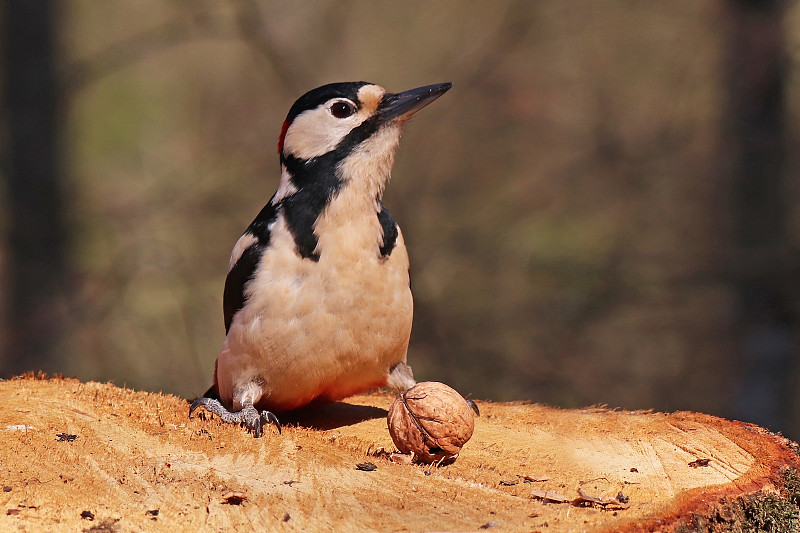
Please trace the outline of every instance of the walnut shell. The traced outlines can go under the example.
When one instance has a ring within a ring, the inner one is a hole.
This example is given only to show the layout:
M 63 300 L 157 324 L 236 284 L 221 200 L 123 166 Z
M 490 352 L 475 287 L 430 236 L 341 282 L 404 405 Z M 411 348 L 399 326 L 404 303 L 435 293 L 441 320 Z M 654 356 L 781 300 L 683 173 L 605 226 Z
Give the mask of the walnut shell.
M 428 463 L 447 460 L 457 455 L 466 442 L 471 438 L 474 430 L 474 418 L 473 409 L 459 393 L 447 385 L 437 382 L 422 382 L 398 395 L 390 408 L 388 415 L 388 428 L 393 441 L 399 450 L 404 453 L 413 453 L 416 461 Z

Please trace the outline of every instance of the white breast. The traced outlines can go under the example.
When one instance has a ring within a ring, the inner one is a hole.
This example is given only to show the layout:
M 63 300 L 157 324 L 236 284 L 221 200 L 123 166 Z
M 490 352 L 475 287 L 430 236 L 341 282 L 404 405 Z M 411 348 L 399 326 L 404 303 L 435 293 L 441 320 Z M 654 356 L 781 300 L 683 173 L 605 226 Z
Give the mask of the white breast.
M 260 407 L 279 411 L 303 405 L 317 397 L 333 400 L 385 384 L 388 369 L 399 361 L 405 362 L 413 310 L 408 274 L 408 258 L 401 234 L 391 255 L 383 259 L 379 254 L 380 226 L 373 207 L 371 216 L 357 220 L 351 214 L 352 200 L 344 190 L 326 209 L 317 224 L 320 259 L 316 262 L 298 255 L 291 235 L 281 215 L 272 230 L 270 246 L 247 290 L 248 303 L 235 317 L 218 360 L 217 383 L 222 400 L 238 409 L 246 394 Z

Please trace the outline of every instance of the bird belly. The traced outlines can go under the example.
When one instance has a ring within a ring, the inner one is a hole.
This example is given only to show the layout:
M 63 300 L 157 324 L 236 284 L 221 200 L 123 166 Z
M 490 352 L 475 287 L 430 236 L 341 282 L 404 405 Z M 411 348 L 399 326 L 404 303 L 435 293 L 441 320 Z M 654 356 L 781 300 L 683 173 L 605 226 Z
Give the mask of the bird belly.
M 378 254 L 322 255 L 318 262 L 300 258 L 294 251 L 293 243 L 275 239 L 247 289 L 247 305 L 235 316 L 219 358 L 217 368 L 217 385 L 222 401 L 238 409 L 247 394 L 259 408 L 281 411 L 299 407 L 317 399 L 333 401 L 385 384 L 389 370 L 396 363 L 405 361 L 411 327 L 413 308 L 408 276 L 408 259 L 402 241 L 388 258 L 381 258 Z

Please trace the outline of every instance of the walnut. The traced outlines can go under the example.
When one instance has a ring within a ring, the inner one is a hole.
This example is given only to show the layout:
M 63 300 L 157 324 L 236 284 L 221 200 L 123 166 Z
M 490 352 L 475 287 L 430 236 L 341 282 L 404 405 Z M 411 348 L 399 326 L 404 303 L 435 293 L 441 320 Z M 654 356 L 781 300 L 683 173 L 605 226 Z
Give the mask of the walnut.
M 435 382 L 422 382 L 398 395 L 390 408 L 388 415 L 388 426 L 391 437 L 398 449 L 404 453 L 413 453 L 415 461 L 429 463 L 448 460 L 456 456 L 467 441 L 471 438 L 474 428 L 473 407 L 456 391 L 443 383 Z

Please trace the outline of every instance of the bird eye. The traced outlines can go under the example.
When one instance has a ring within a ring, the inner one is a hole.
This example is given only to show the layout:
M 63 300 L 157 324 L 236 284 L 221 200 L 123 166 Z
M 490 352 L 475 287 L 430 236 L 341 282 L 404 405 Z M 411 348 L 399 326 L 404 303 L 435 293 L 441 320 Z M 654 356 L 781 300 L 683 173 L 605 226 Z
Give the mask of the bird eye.
M 354 114 L 356 110 L 354 105 L 348 102 L 343 101 L 339 101 L 332 104 L 330 110 L 331 114 L 336 118 L 343 119 L 348 117 Z

